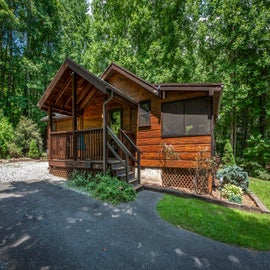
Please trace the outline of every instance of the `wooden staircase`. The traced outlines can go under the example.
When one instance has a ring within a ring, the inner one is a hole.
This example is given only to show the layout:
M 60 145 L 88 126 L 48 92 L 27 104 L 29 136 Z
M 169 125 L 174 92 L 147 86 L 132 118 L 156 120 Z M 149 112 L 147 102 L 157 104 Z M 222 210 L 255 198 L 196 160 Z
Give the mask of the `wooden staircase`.
M 136 174 L 134 166 L 129 166 L 128 171 L 128 175 L 126 178 L 126 169 L 122 164 L 121 162 L 116 159 L 110 159 L 112 160 L 108 160 L 108 163 L 111 171 L 113 175 L 117 177 L 121 180 L 123 181 L 127 181 L 128 184 L 132 185 L 135 190 L 137 192 L 143 189 L 143 185 L 141 185 L 140 180 Z

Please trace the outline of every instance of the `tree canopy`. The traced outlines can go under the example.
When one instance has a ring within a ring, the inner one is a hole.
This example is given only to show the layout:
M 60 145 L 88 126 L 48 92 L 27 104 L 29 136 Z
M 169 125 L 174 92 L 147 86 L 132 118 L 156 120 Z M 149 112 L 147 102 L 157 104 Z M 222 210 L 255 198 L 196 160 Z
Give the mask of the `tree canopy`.
M 227 138 L 229 139 L 236 157 L 249 158 L 258 141 L 267 152 L 270 144 L 270 11 L 270 1 L 266 0 L 115 0 L 91 0 L 91 8 L 88 0 L 49 0 L 45 1 L 31 0 L 0 0 L 0 106 L 4 115 L 15 128 L 21 115 L 29 117 L 41 127 L 40 119 L 43 113 L 35 106 L 60 65 L 67 56 L 71 58 L 98 75 L 113 61 L 123 66 L 150 82 L 160 83 L 169 82 L 221 82 L 225 84 L 216 134 L 219 153 Z

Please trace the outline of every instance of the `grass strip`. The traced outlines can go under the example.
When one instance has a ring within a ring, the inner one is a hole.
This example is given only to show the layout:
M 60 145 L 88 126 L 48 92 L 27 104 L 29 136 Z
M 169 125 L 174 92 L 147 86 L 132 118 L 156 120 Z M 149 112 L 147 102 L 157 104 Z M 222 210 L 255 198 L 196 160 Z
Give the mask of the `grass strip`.
M 250 176 L 249 181 L 249 187 L 252 192 L 257 195 L 263 204 L 270 210 L 270 181 L 261 180 L 256 178 L 251 178 Z
M 270 215 L 251 213 L 235 209 L 228 208 L 195 199 L 190 199 L 178 197 L 170 195 L 165 195 L 159 202 L 157 205 L 157 210 L 161 217 L 170 223 L 176 226 L 179 226 L 184 229 L 195 232 L 204 236 L 223 242 L 239 246 L 262 251 L 266 251 L 270 250 Z

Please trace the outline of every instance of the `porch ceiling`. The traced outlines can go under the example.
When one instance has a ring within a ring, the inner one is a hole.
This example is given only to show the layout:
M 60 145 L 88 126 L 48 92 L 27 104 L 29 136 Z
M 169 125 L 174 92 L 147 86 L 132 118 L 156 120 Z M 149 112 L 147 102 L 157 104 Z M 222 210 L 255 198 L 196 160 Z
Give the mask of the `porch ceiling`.
M 39 109 L 48 110 L 50 107 L 52 111 L 67 115 L 72 115 L 72 73 L 74 72 L 76 75 L 76 100 L 77 114 L 81 115 L 84 109 L 89 103 L 97 91 L 101 91 L 104 95 L 108 95 L 112 90 L 114 93 L 114 97 L 122 102 L 130 103 L 132 105 L 137 106 L 137 102 L 131 98 L 127 96 L 119 90 L 110 84 L 93 74 L 88 71 L 71 60 L 67 59 L 63 64 L 39 101 L 38 105 Z

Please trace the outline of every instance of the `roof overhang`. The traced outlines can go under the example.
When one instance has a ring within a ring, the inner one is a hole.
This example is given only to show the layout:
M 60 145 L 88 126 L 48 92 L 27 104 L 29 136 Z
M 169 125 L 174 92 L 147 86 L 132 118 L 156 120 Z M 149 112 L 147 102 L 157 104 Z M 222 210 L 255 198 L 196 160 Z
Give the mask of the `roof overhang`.
M 191 91 L 197 92 L 201 92 L 210 96 L 213 97 L 213 112 L 214 116 L 217 116 L 219 112 L 221 98 L 224 85 L 221 83 L 170 83 L 166 84 L 158 84 L 160 85 L 154 84 L 154 86 L 160 91 L 160 95 L 163 96 L 167 92 L 173 91 L 184 92 L 193 92 Z
M 87 70 L 70 59 L 66 59 L 58 71 L 38 103 L 38 107 L 41 109 L 46 110 L 50 107 L 52 111 L 62 114 L 68 115 L 72 115 L 72 81 L 73 73 L 76 77 L 76 100 L 77 114 L 81 115 L 84 109 L 89 103 L 97 90 L 106 95 L 109 95 L 113 90 L 114 97 L 137 106 L 137 102 L 131 98 L 127 96 L 122 92 L 118 89 L 102 79 Z

